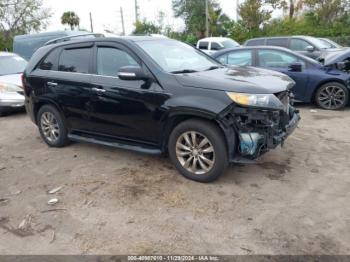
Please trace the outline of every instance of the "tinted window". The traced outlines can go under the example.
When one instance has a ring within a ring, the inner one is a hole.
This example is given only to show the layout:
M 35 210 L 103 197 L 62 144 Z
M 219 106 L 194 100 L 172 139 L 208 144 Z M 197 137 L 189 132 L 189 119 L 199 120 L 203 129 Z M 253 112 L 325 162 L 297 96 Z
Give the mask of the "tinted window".
M 253 46 L 264 45 L 265 39 L 255 39 L 253 40 L 249 40 L 246 44 L 246 46 Z
M 59 68 L 58 66 L 59 71 L 71 72 L 84 73 L 88 73 L 89 71 L 89 64 L 91 52 L 91 48 L 80 48 L 78 49 L 73 49 L 63 50 L 60 57 L 59 62 Z
M 287 47 L 288 39 L 286 38 L 270 38 L 272 39 L 267 39 L 267 41 L 266 45 L 279 46 L 283 47 Z
M 227 55 L 227 61 L 226 63 L 230 65 L 248 66 L 252 65 L 252 53 L 250 50 L 246 50 L 244 51 L 232 52 Z
M 0 56 L 0 75 L 16 74 L 23 73 L 24 70 L 27 64 L 27 61 L 22 58 L 18 56 Z
M 208 42 L 207 42 L 201 41 L 203 42 L 199 42 L 199 49 L 202 49 L 207 50 L 208 48 Z
M 57 68 L 57 63 L 59 50 L 57 48 L 50 53 L 49 54 L 40 65 L 40 67 L 39 68 L 43 70 L 54 70 L 54 68 L 55 64 Z
M 211 50 L 219 50 L 223 48 L 217 43 L 216 42 L 212 42 L 211 45 Z
M 298 57 L 292 55 L 281 51 L 271 50 L 259 50 L 258 53 L 258 57 L 260 66 L 265 67 L 286 68 L 290 65 L 295 62 L 300 62 L 305 66 L 304 62 L 299 60 Z
M 290 49 L 294 51 L 306 51 L 307 47 L 311 45 L 311 44 L 304 40 L 300 39 L 291 39 L 290 45 Z
M 216 59 L 222 63 L 223 64 L 227 64 L 227 59 L 228 55 L 226 54 L 223 55 L 216 58 Z
M 120 68 L 121 67 L 125 66 L 138 65 L 138 64 L 129 54 L 122 50 L 114 48 L 103 47 L 99 47 L 97 53 L 97 74 L 99 75 L 112 76 L 116 76 Z

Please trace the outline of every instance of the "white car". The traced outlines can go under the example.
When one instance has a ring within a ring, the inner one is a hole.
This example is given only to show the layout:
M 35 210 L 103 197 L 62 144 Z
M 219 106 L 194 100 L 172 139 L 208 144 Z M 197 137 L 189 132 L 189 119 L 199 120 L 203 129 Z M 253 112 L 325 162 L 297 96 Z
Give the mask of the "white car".
M 0 116 L 12 111 L 16 111 L 20 109 L 24 109 L 24 98 L 22 85 L 21 76 L 27 64 L 26 60 L 15 54 L 7 52 L 0 52 Z
M 207 37 L 209 38 L 204 38 L 198 41 L 196 47 L 206 53 L 210 55 L 216 52 L 217 51 L 224 49 L 237 47 L 241 46 L 238 43 L 230 38 L 220 37 Z

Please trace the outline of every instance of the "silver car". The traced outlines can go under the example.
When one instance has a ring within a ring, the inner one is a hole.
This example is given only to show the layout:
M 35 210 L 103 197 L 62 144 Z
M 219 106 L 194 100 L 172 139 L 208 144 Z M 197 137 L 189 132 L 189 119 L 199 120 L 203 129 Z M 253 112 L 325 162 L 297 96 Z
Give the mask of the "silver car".
M 28 62 L 16 54 L 5 52 L 0 52 L 0 116 L 10 112 L 19 110 L 24 108 L 24 99 L 22 85 L 21 76 Z

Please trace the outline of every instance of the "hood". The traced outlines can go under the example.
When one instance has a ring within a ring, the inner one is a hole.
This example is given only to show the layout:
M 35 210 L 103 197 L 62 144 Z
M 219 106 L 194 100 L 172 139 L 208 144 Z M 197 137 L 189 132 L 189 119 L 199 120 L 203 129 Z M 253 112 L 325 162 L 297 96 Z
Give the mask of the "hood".
M 214 70 L 197 72 L 188 74 L 176 75 L 177 80 L 184 86 L 204 88 L 244 93 L 265 94 L 277 93 L 291 88 L 294 86 L 295 82 L 288 76 L 278 72 L 263 69 L 250 67 L 232 67 L 232 66 Z
M 21 74 L 12 74 L 10 75 L 4 75 L 0 76 L 0 84 L 1 82 L 6 83 L 14 84 L 21 87 L 22 87 L 22 85 Z
M 336 51 L 327 53 L 323 58 L 323 62 L 325 66 L 332 65 L 339 62 L 343 62 L 345 60 L 350 58 L 350 48 L 343 48 L 345 49 L 340 49 Z

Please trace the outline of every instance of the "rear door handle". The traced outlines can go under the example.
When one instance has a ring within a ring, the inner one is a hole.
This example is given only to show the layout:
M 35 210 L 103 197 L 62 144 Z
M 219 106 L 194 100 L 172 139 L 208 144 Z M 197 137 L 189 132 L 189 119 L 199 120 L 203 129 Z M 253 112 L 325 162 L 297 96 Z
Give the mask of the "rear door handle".
M 47 82 L 47 85 L 50 86 L 56 86 L 59 84 L 55 82 Z
M 106 90 L 101 88 L 92 88 L 92 91 L 99 93 L 103 93 L 107 91 Z

